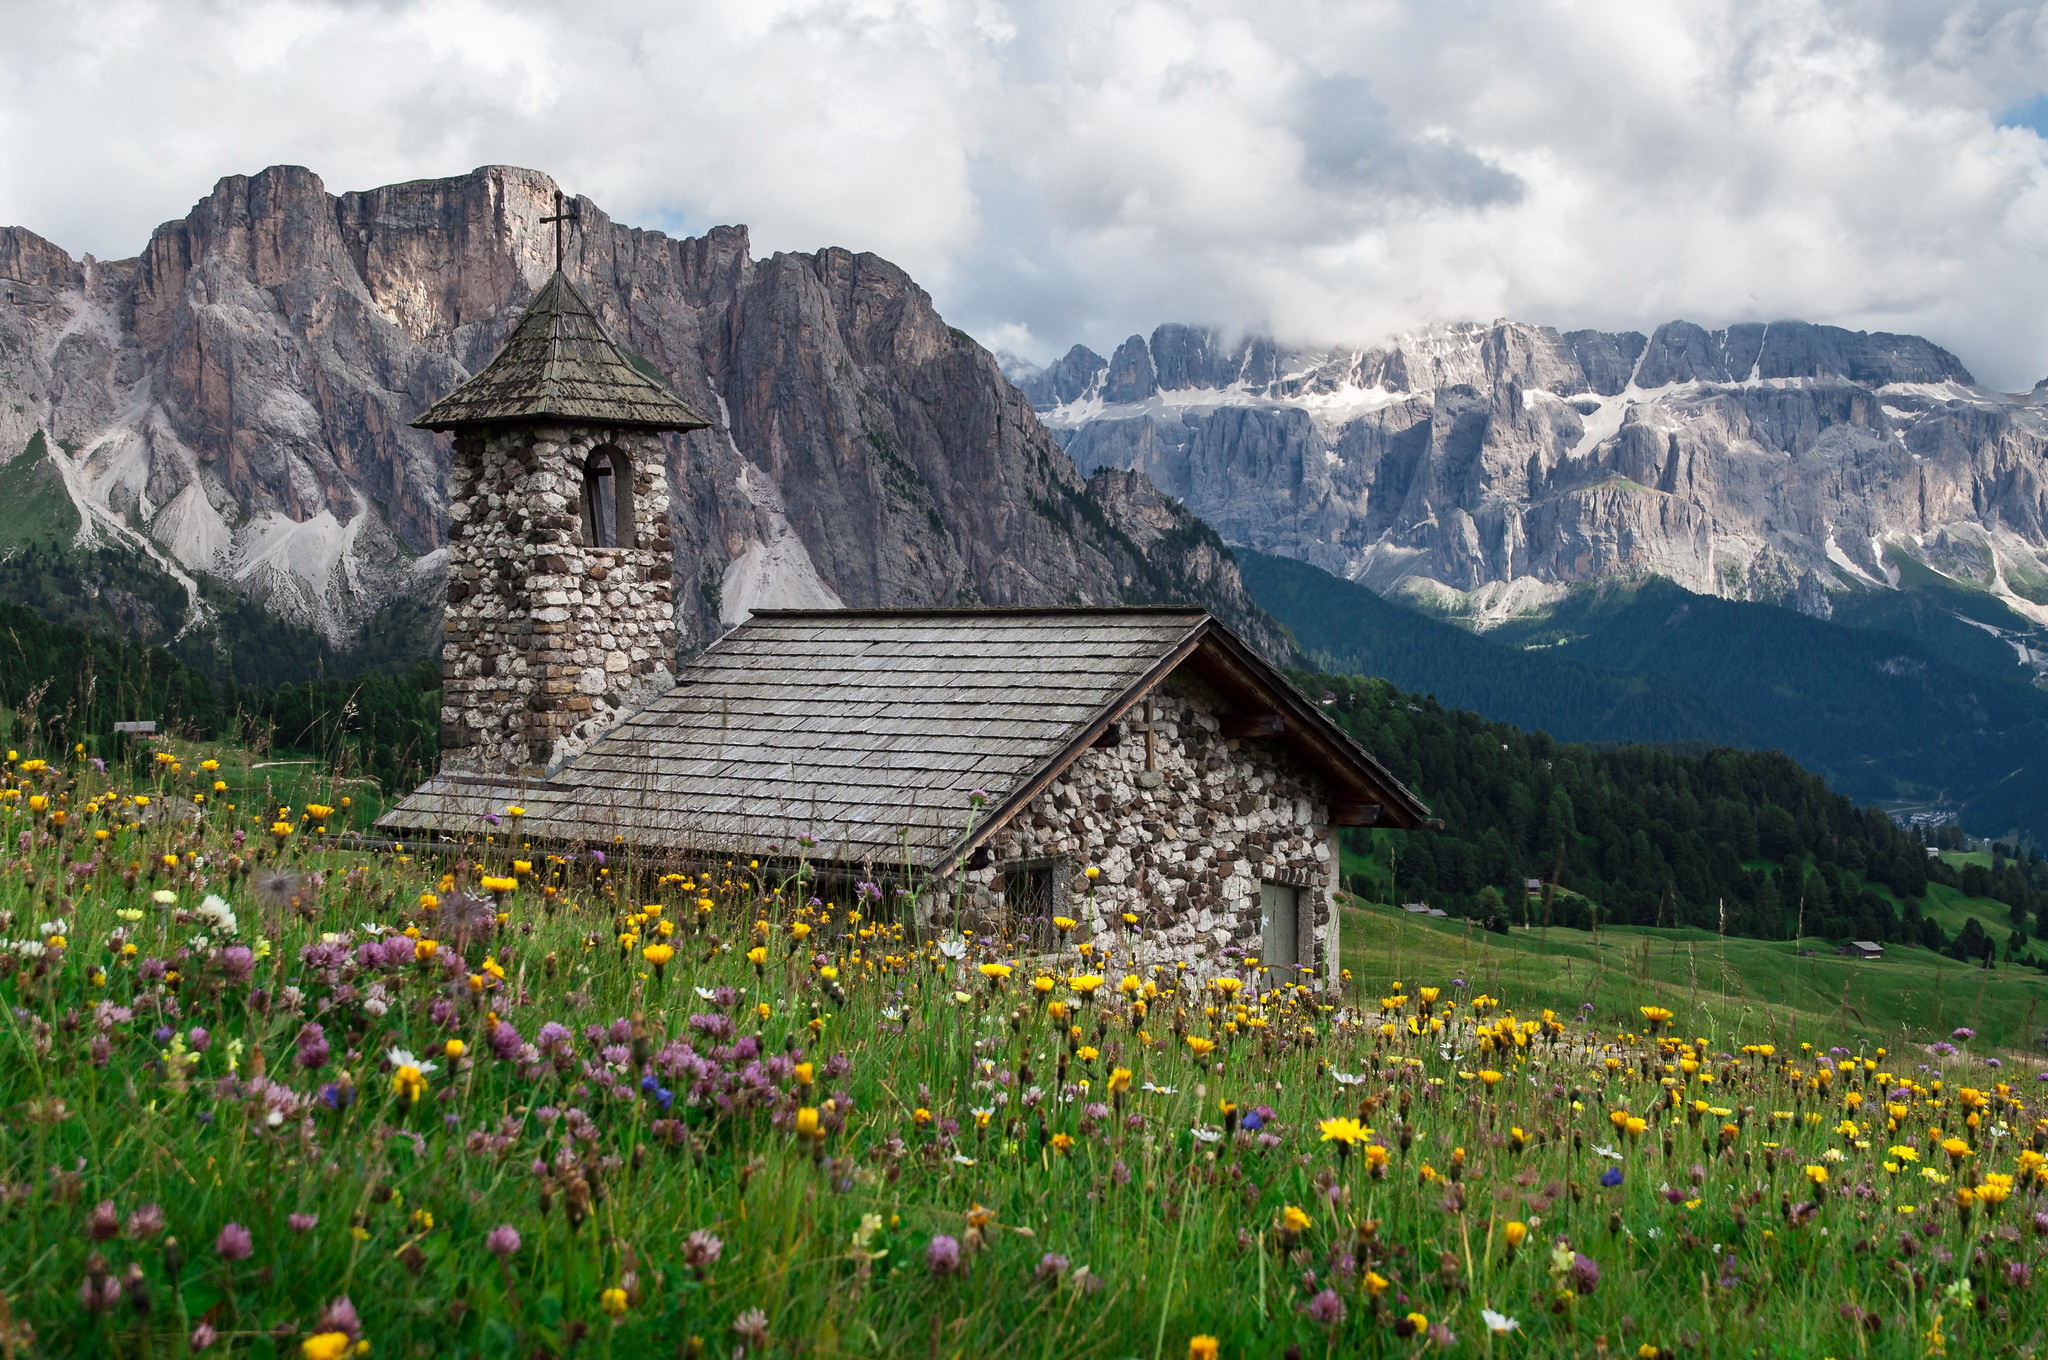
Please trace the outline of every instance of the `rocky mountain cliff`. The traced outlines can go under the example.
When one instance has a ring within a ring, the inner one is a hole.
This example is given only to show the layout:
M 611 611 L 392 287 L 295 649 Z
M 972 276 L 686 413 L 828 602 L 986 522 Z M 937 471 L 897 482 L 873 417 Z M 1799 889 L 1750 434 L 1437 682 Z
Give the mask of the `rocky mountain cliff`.
M 0 456 L 44 458 L 79 511 L 73 549 L 110 552 L 178 581 L 188 608 L 150 613 L 165 634 L 246 600 L 340 642 L 409 600 L 430 623 L 445 575 L 446 441 L 406 422 L 488 360 L 553 264 L 553 180 L 507 166 L 335 196 L 307 169 L 280 167 L 223 180 L 186 218 L 162 225 L 135 260 L 79 260 L 22 228 L 0 228 Z M 754 259 L 743 226 L 682 240 L 617 224 L 581 198 L 565 268 L 616 337 L 720 425 L 668 443 L 686 633 L 695 646 L 755 608 L 777 605 L 1024 604 L 1176 600 L 1207 604 L 1272 653 L 1292 657 L 1287 636 L 1251 604 L 1217 538 L 1143 478 L 1111 473 L 1085 483 L 986 350 L 942 322 L 924 291 L 886 260 L 838 249 Z
M 1920 338 L 1783 322 L 1713 331 L 1675 321 L 1646 336 L 1499 323 L 1438 328 L 1368 347 L 1307 351 L 1176 324 L 1128 340 L 1106 359 L 1078 345 L 1050 368 L 1010 370 L 1080 466 L 1138 469 L 1216 528 L 1227 542 L 1307 561 L 1363 583 L 1487 619 L 1543 607 L 1572 584 L 1657 573 L 1701 594 L 1791 602 L 1824 617 L 1844 592 L 1892 589 L 1924 567 L 2004 602 L 2021 662 L 2029 657 L 2025 635 L 2048 623 L 2048 384 L 2023 397 L 1984 390 L 1952 355 Z

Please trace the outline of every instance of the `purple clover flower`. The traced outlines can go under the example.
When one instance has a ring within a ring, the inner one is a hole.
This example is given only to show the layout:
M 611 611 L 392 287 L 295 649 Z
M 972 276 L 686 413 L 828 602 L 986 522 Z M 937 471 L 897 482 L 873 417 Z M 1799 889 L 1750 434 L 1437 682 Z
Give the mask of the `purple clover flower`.
M 232 1262 L 248 1259 L 253 1254 L 253 1240 L 249 1228 L 235 1222 L 228 1222 L 220 1231 L 214 1244 L 216 1253 L 224 1260 Z
M 961 1245 L 953 1236 L 941 1234 L 933 1237 L 929 1242 L 926 1253 L 926 1264 L 931 1274 L 936 1277 L 964 1274 Z

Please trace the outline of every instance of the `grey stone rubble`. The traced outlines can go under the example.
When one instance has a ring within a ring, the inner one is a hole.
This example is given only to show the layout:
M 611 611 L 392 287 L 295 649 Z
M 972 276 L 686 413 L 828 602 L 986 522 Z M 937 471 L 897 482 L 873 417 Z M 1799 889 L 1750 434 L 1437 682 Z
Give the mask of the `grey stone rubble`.
M 1090 748 L 988 843 L 992 863 L 970 873 L 970 919 L 1016 927 L 1014 889 L 1021 867 L 1050 862 L 1059 869 L 1052 900 L 1077 920 L 1082 938 L 1115 938 L 1127 910 L 1147 926 L 1137 953 L 1144 962 L 1186 961 L 1210 969 L 1262 953 L 1262 883 L 1300 889 L 1294 958 L 1315 977 L 1334 982 L 1339 966 L 1338 919 L 1333 908 L 1338 859 L 1327 789 L 1272 742 L 1221 736 L 1222 700 L 1198 678 L 1175 673 L 1146 695 L 1138 706 L 1154 730 L 1149 765 L 1147 743 L 1133 731 L 1115 746 Z M 1100 872 L 1094 881 L 1084 875 L 1091 864 Z

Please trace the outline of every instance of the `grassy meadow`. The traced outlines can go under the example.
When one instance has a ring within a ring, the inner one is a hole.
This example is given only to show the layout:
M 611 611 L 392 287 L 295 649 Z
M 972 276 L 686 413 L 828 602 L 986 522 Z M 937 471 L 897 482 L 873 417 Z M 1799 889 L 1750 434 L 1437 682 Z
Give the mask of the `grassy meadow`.
M 1641 930 L 1491 936 L 1369 908 L 1345 920 L 1349 991 L 1330 996 L 1240 958 L 1216 975 L 1134 963 L 1147 921 L 1033 960 L 1000 939 L 922 938 L 909 927 L 926 884 L 885 884 L 824 901 L 796 856 L 659 862 L 525 844 L 514 812 L 485 844 L 351 854 L 335 832 L 366 809 L 349 791 L 182 747 L 107 771 L 83 753 L 11 753 L 0 809 L 11 864 L 0 878 L 0 1115 L 0 1355 L 440 1356 L 1307 1357 L 1342 1355 L 1887 1356 L 2034 1354 L 2048 1344 L 2037 1272 L 2048 1268 L 2047 1082 L 2015 1047 L 2034 1000 L 2016 973 L 1802 958 L 1788 946 Z

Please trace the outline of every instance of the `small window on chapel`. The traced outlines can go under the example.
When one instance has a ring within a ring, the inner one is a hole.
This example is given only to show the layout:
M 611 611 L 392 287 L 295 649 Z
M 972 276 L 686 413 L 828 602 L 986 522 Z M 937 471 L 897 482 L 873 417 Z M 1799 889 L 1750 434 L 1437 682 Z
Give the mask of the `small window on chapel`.
M 631 533 L 630 495 L 624 461 L 613 451 L 601 449 L 591 455 L 585 464 L 582 512 L 585 541 L 590 547 L 607 548 L 623 546 Z

